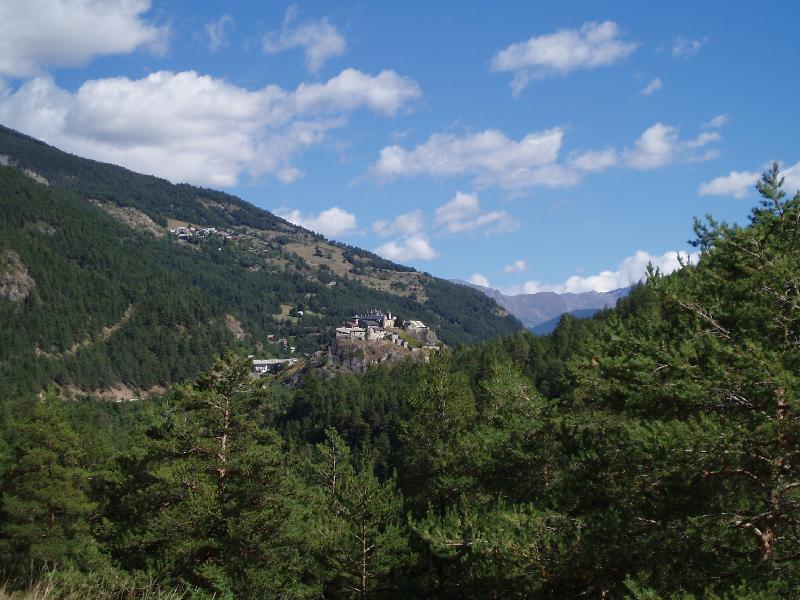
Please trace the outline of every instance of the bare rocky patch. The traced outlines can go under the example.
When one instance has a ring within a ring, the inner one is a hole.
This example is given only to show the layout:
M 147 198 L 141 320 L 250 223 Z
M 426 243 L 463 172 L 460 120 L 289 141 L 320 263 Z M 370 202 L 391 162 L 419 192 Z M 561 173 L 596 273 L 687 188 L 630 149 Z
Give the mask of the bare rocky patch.
M 10 249 L 0 252 L 0 296 L 4 297 L 14 302 L 20 302 L 28 296 L 35 287 L 35 282 L 22 262 L 18 253 Z
M 164 387 L 157 385 L 147 389 L 143 389 L 133 388 L 123 383 L 119 383 L 112 386 L 88 391 L 73 385 L 62 386 L 61 390 L 67 397 L 76 398 L 88 398 L 99 401 L 120 402 L 127 402 L 139 400 L 154 396 L 162 395 L 167 391 Z
M 75 343 L 68 349 L 61 353 L 44 351 L 39 348 L 35 349 L 36 355 L 56 359 L 71 356 L 78 352 L 81 349 L 96 343 L 105 342 L 129 320 L 134 311 L 134 306 L 130 304 L 120 319 L 116 323 L 104 327 L 95 340 L 89 337 Z
M 22 169 L 22 172 L 36 182 L 49 187 L 49 181 L 41 175 L 30 169 Z M 0 166 L 14 167 L 18 167 L 17 162 L 9 155 L 0 154 Z
M 30 169 L 24 169 L 23 172 L 37 183 L 42 185 L 49 186 L 49 181 L 45 178 L 34 171 Z
M 112 202 L 103 203 L 94 199 L 90 199 L 90 202 L 102 209 L 113 217 L 129 227 L 140 230 L 144 230 L 158 238 L 164 237 L 166 233 L 165 229 L 157 224 L 146 214 L 140 210 L 132 207 L 121 207 Z
M 240 341 L 250 336 L 243 327 L 240 321 L 230 314 L 225 314 L 225 324 L 227 328 L 235 338 L 235 339 Z
M 42 235 L 51 236 L 55 234 L 57 230 L 54 226 L 46 222 L 42 221 L 37 221 L 35 222 L 30 222 L 25 224 L 26 230 Z

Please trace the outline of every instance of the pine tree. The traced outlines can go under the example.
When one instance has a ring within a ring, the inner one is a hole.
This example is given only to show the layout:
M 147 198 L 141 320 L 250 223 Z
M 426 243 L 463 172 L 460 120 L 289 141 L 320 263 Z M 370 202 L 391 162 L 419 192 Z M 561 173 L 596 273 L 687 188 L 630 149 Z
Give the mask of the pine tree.
M 9 452 L 8 467 L 3 477 L 2 502 L 0 528 L 0 563 L 22 569 L 53 565 L 77 567 L 87 569 L 96 568 L 104 562 L 92 533 L 92 522 L 97 506 L 89 497 L 90 481 L 92 477 L 80 438 L 68 424 L 59 400 L 54 393 L 48 393 L 43 399 L 35 401 L 29 415 L 22 416 L 11 431 L 12 444 Z
M 800 350 L 800 245 L 800 193 L 786 200 L 778 167 L 773 165 L 757 185 L 764 199 L 746 228 L 711 222 L 697 225 L 697 245 L 703 250 L 699 262 L 665 278 L 653 269 L 648 282 L 605 319 L 590 345 L 590 355 L 573 365 L 574 386 L 569 395 L 572 407 L 584 407 L 573 421 L 575 452 L 564 494 L 587 519 L 581 560 L 603 576 L 591 575 L 597 590 L 612 588 L 632 574 L 658 589 L 704 591 L 711 581 L 725 587 L 747 576 L 751 582 L 796 580 L 800 543 L 800 464 L 797 459 L 800 442 Z M 635 554 L 625 547 L 631 539 L 637 541 Z
M 416 510 L 423 512 L 430 501 L 438 509 L 443 511 L 450 501 L 454 500 L 472 483 L 469 473 L 464 473 L 464 455 L 468 451 L 467 434 L 474 425 L 477 414 L 475 402 L 468 380 L 461 374 L 454 371 L 450 352 L 432 356 L 430 363 L 423 369 L 420 380 L 410 394 L 409 402 L 411 410 L 410 418 L 402 424 L 399 436 L 403 445 L 404 460 L 402 486 L 412 497 Z
M 301 504 L 293 499 L 301 494 L 294 489 L 279 435 L 259 423 L 265 416 L 266 389 L 259 381 L 250 379 L 249 361 L 228 354 L 194 384 L 180 387 L 175 395 L 165 421 L 147 433 L 147 442 L 120 461 L 124 475 L 113 493 L 126 508 L 116 514 L 119 530 L 110 534 L 120 544 L 116 550 L 128 568 L 154 568 L 166 582 L 181 581 L 220 596 L 304 595 L 299 573 L 303 573 Z
M 327 583 L 328 593 L 338 597 L 357 597 L 362 599 L 388 593 L 391 588 L 390 574 L 408 558 L 408 544 L 403 524 L 403 502 L 393 479 L 381 483 L 374 474 L 374 465 L 364 460 L 356 470 L 350 464 L 350 453 L 341 437 L 334 429 L 328 429 L 324 443 L 317 446 L 315 463 L 313 471 L 321 500 L 317 524 L 318 545 L 316 551 L 323 568 L 321 576 Z

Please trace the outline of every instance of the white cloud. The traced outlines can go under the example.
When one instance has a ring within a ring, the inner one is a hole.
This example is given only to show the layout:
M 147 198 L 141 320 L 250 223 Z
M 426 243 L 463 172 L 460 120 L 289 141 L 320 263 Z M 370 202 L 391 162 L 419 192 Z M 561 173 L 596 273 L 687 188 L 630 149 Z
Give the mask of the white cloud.
M 310 20 L 293 27 L 292 24 L 298 12 L 296 5 L 292 5 L 287 10 L 281 32 L 274 31 L 266 33 L 262 40 L 262 46 L 265 53 L 272 54 L 299 47 L 303 47 L 308 70 L 316 74 L 329 59 L 344 54 L 346 47 L 346 40 L 329 21 L 327 17 L 318 21 Z
M 317 111 L 326 112 L 338 110 L 352 110 L 364 106 L 376 112 L 391 116 L 395 114 L 410 101 L 421 96 L 422 92 L 418 84 L 410 78 L 401 76 L 391 70 L 384 70 L 376 76 L 369 75 L 352 68 L 347 68 L 338 75 L 321 84 L 301 84 L 294 93 L 290 106 L 296 111 Z
M 354 215 L 338 207 L 333 207 L 317 214 L 303 215 L 299 210 L 277 209 L 274 213 L 294 224 L 329 237 L 339 236 L 354 232 L 357 227 L 357 219 Z
M 588 172 L 599 172 L 615 166 L 645 170 L 681 162 L 695 162 L 715 158 L 718 153 L 716 149 L 703 149 L 722 138 L 719 133 L 706 131 L 692 139 L 680 139 L 676 127 L 657 122 L 645 131 L 634 143 L 632 148 L 579 151 L 570 152 L 563 163 L 558 160 L 564 137 L 564 129 L 558 128 L 531 133 L 516 141 L 495 129 L 460 136 L 450 133 L 434 133 L 426 142 L 408 150 L 397 144 L 382 148 L 376 163 L 369 169 L 369 174 L 381 183 L 400 177 L 425 175 L 434 177 L 471 176 L 476 187 L 496 186 L 509 191 L 517 191 L 538 187 L 562 188 L 578 184 Z
M 716 116 L 702 126 L 705 128 L 719 128 L 725 125 L 730 122 L 730 118 L 728 114 L 724 113 Z
M 480 212 L 479 198 L 473 194 L 468 194 L 461 192 L 457 192 L 451 200 L 437 209 L 435 215 L 435 224 L 444 226 L 471 218 Z
M 688 259 L 695 263 L 700 256 L 696 253 L 681 253 L 674 251 L 667 252 L 659 257 L 640 250 L 633 255 L 624 259 L 615 271 L 603 271 L 595 275 L 584 277 L 575 275 L 560 284 L 546 284 L 533 280 L 527 282 L 519 286 L 515 286 L 503 291 L 508 294 L 549 292 L 564 293 L 580 293 L 589 291 L 606 292 L 632 285 L 642 280 L 646 274 L 647 265 L 651 263 L 664 274 L 668 274 L 680 268 L 679 256 L 685 264 Z
M 753 190 L 755 184 L 759 177 L 759 173 L 755 172 L 740 171 L 732 171 L 727 175 L 718 177 L 708 182 L 701 184 L 698 190 L 699 195 L 733 196 L 737 198 L 742 198 Z
M 612 149 L 607 149 L 600 151 L 590 151 L 579 153 L 574 153 L 570 156 L 569 161 L 570 166 L 581 171 L 592 172 L 600 172 L 610 167 L 618 165 L 620 160 L 617 152 Z
M 511 264 L 504 267 L 503 270 L 504 273 L 514 273 L 526 271 L 528 267 L 525 260 L 516 260 Z
M 446 133 L 434 133 L 426 142 L 409 151 L 396 144 L 382 149 L 378 160 L 371 169 L 371 174 L 379 180 L 386 181 L 402 176 L 423 175 L 439 176 L 474 175 L 477 185 L 496 185 L 509 189 L 542 185 L 556 187 L 563 183 L 560 178 L 562 174 L 554 172 L 552 168 L 561 147 L 564 131 L 559 128 L 529 134 L 518 141 L 510 139 L 498 130 L 487 130 L 462 136 Z
M 381 237 L 387 237 L 391 235 L 401 235 L 412 236 L 420 232 L 423 226 L 422 219 L 422 210 L 416 210 L 403 214 L 399 215 L 392 220 L 380 220 L 373 223 L 372 228 L 375 233 Z
M 399 141 L 406 138 L 411 132 L 411 130 L 396 130 L 391 132 L 390 136 L 393 141 Z
M 219 49 L 228 45 L 228 40 L 227 38 L 228 30 L 234 26 L 234 19 L 228 14 L 224 14 L 219 19 L 207 23 L 204 28 L 205 33 L 208 38 L 209 48 L 213 53 L 219 50 Z
M 0 75 L 22 78 L 40 75 L 47 66 L 71 67 L 85 65 L 97 56 L 129 53 L 142 46 L 157 52 L 164 50 L 168 33 L 167 27 L 157 27 L 147 22 L 143 16 L 150 8 L 150 0 L 13 0 L 0 3 Z
M 695 54 L 708 42 L 709 38 L 705 37 L 701 39 L 688 39 L 680 35 L 675 38 L 672 48 L 672 55 L 675 57 L 688 58 Z
M 519 226 L 505 211 L 493 211 L 486 213 L 482 213 L 477 195 L 457 192 L 452 199 L 436 209 L 434 224 L 448 233 L 458 233 L 485 228 L 486 235 L 508 232 Z
M 388 259 L 399 262 L 417 260 L 431 260 L 438 257 L 438 253 L 430 244 L 427 238 L 423 233 L 395 240 L 390 241 L 375 249 L 378 254 Z
M 564 76 L 575 70 L 588 69 L 612 65 L 628 56 L 637 47 L 636 43 L 623 41 L 617 24 L 611 20 L 600 23 L 592 22 L 585 23 L 579 30 L 571 29 L 562 29 L 554 33 L 532 37 L 526 41 L 514 43 L 494 55 L 492 62 L 493 71 L 514 72 L 511 91 L 516 95 L 522 91 L 530 81 L 559 75 Z
M 705 196 L 709 195 L 742 198 L 749 194 L 754 192 L 756 182 L 760 179 L 761 173 L 754 171 L 731 171 L 729 174 L 717 177 L 699 186 L 698 193 Z M 783 188 L 787 195 L 792 195 L 800 189 L 800 161 L 792 166 L 782 168 L 781 175 L 785 179 Z
M 468 282 L 476 285 L 484 287 L 489 288 L 491 287 L 488 278 L 483 275 L 479 273 L 475 273 L 468 278 Z
M 800 191 L 800 161 L 791 167 L 784 167 L 781 173 L 785 180 L 783 188 L 788 195 L 793 195 L 799 191 Z
M 717 156 L 717 152 L 713 150 L 697 155 L 696 150 L 720 139 L 719 133 L 713 132 L 705 132 L 693 139 L 680 141 L 677 127 L 657 123 L 645 131 L 635 143 L 633 148 L 625 149 L 624 158 L 627 166 L 640 170 L 648 170 L 676 162 L 692 162 L 711 159 Z
M 663 88 L 663 83 L 660 78 L 655 78 L 647 84 L 640 92 L 640 95 L 649 96 Z
M 234 185 L 245 174 L 254 177 L 269 173 L 288 183 L 302 174 L 291 161 L 307 147 L 323 142 L 327 131 L 345 125 L 347 113 L 362 107 L 388 116 L 422 93 L 416 83 L 389 70 L 373 76 L 348 68 L 324 83 L 302 84 L 292 92 L 273 84 L 253 91 L 191 71 L 175 73 L 163 70 L 136 80 L 120 77 L 86 81 L 75 93 L 61 88 L 50 78 L 34 78 L 0 99 L 0 122 L 74 153 L 180 181 L 222 186 Z

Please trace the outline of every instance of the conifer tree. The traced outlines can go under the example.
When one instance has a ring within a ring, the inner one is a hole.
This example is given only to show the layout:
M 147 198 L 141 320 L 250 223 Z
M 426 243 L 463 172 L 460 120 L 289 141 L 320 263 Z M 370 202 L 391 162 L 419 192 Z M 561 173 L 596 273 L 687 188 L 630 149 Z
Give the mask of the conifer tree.
M 800 350 L 800 193 L 786 200 L 778 167 L 773 165 L 757 185 L 764 199 L 746 228 L 710 221 L 696 226 L 697 244 L 702 252 L 699 262 L 667 277 L 651 269 L 649 282 L 609 316 L 591 343 L 591 354 L 574 365 L 575 386 L 570 393 L 572 403 L 589 407 L 578 415 L 575 439 L 592 451 L 576 454 L 565 498 L 584 499 L 574 506 L 587 517 L 582 560 L 604 565 L 605 584 L 595 578 L 598 587 L 612 587 L 630 573 L 659 589 L 704 590 L 711 580 L 729 586 L 747 572 L 750 581 L 787 581 L 796 576 L 800 552 L 800 464 L 797 459 L 800 442 Z M 624 543 L 637 539 L 636 553 L 629 552 Z
M 339 597 L 356 597 L 361 599 L 384 595 L 392 588 L 389 575 L 408 558 L 408 544 L 403 524 L 403 502 L 393 479 L 381 483 L 374 474 L 374 466 L 365 460 L 356 470 L 350 464 L 350 453 L 343 440 L 334 429 L 326 431 L 326 441 L 317 447 L 314 471 L 322 501 L 317 523 L 318 544 L 317 552 L 323 568 L 322 575 L 329 593 Z
M 457 498 L 472 482 L 470 474 L 464 471 L 464 455 L 468 447 L 467 434 L 474 425 L 477 414 L 474 398 L 467 378 L 454 370 L 450 353 L 431 356 L 430 363 L 424 368 L 415 389 L 411 390 L 409 400 L 411 415 L 401 427 L 400 434 L 404 456 L 402 485 L 404 489 L 408 490 L 416 509 L 422 512 L 431 502 L 437 510 L 444 511 L 449 502 Z
M 180 581 L 222 596 L 286 594 L 299 597 L 304 594 L 299 575 L 303 570 L 302 547 L 302 516 L 298 516 L 302 503 L 296 502 L 292 474 L 288 472 L 280 438 L 273 430 L 258 425 L 267 413 L 265 388 L 259 381 L 250 379 L 249 361 L 230 355 L 218 361 L 213 371 L 176 392 L 165 421 L 148 432 L 146 445 L 123 458 L 122 467 L 125 476 L 115 491 L 127 508 L 118 512 L 121 530 L 113 535 L 121 543 L 117 550 L 129 567 L 154 569 L 168 581 Z M 288 540 L 299 531 L 300 539 Z
M 0 563 L 13 568 L 27 568 L 57 565 L 88 569 L 100 567 L 103 561 L 92 533 L 92 521 L 98 506 L 88 497 L 92 472 L 87 469 L 88 460 L 83 451 L 80 438 L 68 424 L 59 400 L 53 392 L 49 392 L 43 399 L 34 401 L 29 414 L 21 416 L 11 430 L 11 447 L 8 453 L 8 467 L 3 477 L 0 531 Z

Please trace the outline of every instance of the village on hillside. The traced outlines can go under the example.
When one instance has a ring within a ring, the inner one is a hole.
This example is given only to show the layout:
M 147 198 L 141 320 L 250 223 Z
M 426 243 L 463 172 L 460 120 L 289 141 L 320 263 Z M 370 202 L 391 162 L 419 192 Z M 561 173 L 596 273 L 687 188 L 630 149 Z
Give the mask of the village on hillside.
M 169 232 L 174 235 L 179 239 L 184 241 L 195 242 L 202 239 L 206 239 L 212 236 L 219 236 L 225 239 L 232 239 L 235 237 L 233 233 L 225 230 L 219 230 L 214 227 L 198 227 L 191 225 L 169 228 Z

